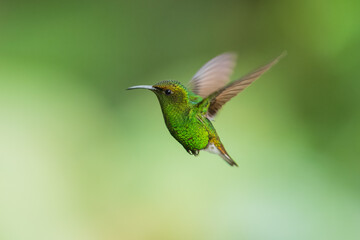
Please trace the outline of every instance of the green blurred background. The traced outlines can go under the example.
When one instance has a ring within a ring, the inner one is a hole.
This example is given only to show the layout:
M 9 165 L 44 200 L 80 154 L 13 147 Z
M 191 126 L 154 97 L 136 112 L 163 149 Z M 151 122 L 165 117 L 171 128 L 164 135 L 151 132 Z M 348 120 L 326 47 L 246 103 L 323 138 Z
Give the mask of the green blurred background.
M 45 239 L 89 240 L 106 239 L 253 239 L 360 239 L 360 162 L 360 93 L 359 61 L 360 57 L 360 2 L 335 0 L 305 1 L 204 1 L 22 1 L 0 2 L 0 240 Z M 239 57 L 233 80 L 278 56 L 285 49 L 289 54 L 258 81 L 223 108 L 214 124 L 228 151 L 240 168 L 230 168 L 220 157 L 203 152 L 196 158 L 189 155 L 167 132 L 156 97 L 149 91 L 124 91 L 127 87 L 140 84 L 153 84 L 164 79 L 175 79 L 186 83 L 205 62 L 225 51 L 236 51 Z

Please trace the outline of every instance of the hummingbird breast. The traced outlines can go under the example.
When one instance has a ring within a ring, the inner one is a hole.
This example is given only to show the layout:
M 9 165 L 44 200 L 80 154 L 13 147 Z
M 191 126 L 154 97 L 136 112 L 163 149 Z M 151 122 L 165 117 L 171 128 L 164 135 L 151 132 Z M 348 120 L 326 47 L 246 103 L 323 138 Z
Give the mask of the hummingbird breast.
M 188 151 L 195 151 L 203 149 L 207 147 L 210 138 L 208 129 L 200 117 L 190 115 L 188 111 L 181 114 L 175 113 L 171 114 L 164 114 L 165 122 L 169 131 L 174 138 Z

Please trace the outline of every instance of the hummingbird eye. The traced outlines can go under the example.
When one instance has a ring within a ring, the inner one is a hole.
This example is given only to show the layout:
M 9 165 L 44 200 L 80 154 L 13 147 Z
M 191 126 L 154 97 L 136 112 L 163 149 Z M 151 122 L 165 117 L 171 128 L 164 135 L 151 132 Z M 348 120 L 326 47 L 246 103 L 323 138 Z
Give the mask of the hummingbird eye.
M 163 92 L 167 95 L 169 95 L 173 93 L 171 90 L 167 89 Z

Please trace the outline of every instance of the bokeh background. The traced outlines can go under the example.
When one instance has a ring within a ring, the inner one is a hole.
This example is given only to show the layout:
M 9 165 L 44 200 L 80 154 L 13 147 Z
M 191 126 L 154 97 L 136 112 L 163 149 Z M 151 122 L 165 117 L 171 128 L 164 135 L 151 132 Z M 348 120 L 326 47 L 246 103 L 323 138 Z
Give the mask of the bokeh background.
M 0 2 L 0 240 L 44 239 L 90 240 L 105 239 L 256 239 L 360 239 L 360 137 L 360 76 L 359 72 L 360 46 L 360 2 L 336 0 L 272 1 L 137 1 L 16 1 Z M 238 52 L 239 58 L 233 80 L 278 56 L 284 49 L 289 54 L 258 81 L 222 109 L 214 124 L 228 151 L 240 168 L 230 168 L 220 157 L 203 152 L 196 158 L 189 155 L 170 135 L 166 129 L 156 97 L 149 91 L 124 91 L 130 85 L 153 84 L 161 80 L 175 79 L 186 83 L 206 61 L 226 51 Z

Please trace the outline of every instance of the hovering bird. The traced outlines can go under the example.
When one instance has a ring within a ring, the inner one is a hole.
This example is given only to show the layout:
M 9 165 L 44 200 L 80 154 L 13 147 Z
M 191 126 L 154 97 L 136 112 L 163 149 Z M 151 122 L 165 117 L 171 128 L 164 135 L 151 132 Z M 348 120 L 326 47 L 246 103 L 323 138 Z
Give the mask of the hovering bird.
M 238 80 L 229 83 L 229 79 L 236 62 L 236 55 L 232 53 L 224 53 L 214 58 L 205 64 L 193 77 L 190 81 L 190 90 L 179 82 L 172 80 L 162 81 L 153 85 L 142 85 L 130 87 L 127 90 L 138 89 L 148 89 L 155 93 L 159 101 L 167 128 L 171 134 L 186 150 L 190 154 L 197 156 L 200 150 L 204 150 L 221 156 L 226 162 L 232 166 L 238 166 L 225 149 L 212 123 L 211 122 L 223 105 L 247 87 L 280 60 L 286 54 L 284 53 L 267 64 L 244 76 Z

